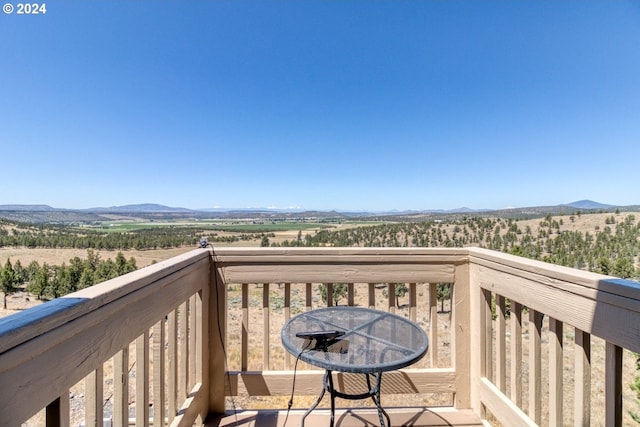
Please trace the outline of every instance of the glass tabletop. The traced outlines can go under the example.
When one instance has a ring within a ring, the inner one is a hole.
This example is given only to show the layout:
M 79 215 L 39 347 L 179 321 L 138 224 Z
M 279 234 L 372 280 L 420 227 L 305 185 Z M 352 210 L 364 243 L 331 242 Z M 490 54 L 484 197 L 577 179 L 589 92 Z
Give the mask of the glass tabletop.
M 291 354 L 312 365 L 331 370 L 356 373 L 375 373 L 399 369 L 413 364 L 426 354 L 428 346 L 427 336 L 421 327 L 405 318 L 391 313 L 367 308 L 346 306 L 336 306 L 309 311 L 296 316 L 285 323 L 281 332 L 282 344 Z M 328 332 L 335 331 L 344 334 L 333 340 L 310 339 L 297 337 L 298 333 Z

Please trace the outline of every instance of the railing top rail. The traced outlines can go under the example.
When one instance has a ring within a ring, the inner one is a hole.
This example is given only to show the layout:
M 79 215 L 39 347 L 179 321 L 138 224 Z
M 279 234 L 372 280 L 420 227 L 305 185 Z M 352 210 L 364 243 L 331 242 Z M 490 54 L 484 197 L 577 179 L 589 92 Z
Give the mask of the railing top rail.
M 549 285 L 561 287 L 565 284 L 577 285 L 586 289 L 599 291 L 634 300 L 640 300 L 640 283 L 633 281 L 563 266 L 553 264 L 480 248 L 469 248 L 469 262 L 487 266 L 516 276 L 534 274 L 540 277 L 546 277 Z M 583 293 L 576 289 L 576 293 Z
M 125 296 L 131 294 L 152 283 L 210 257 L 210 250 L 202 249 L 197 249 L 150 266 L 78 291 L 45 303 L 27 310 L 0 319 L 0 354 L 22 343 L 82 316 Z

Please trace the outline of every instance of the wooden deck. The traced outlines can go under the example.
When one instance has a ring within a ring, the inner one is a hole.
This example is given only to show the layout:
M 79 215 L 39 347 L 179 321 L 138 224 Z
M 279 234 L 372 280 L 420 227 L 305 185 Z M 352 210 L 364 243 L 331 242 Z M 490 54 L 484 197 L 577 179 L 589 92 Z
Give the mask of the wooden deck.
M 105 415 L 104 395 L 112 390 L 112 425 L 127 427 L 132 410 L 138 425 L 170 425 L 174 427 L 191 427 L 210 414 L 225 412 L 228 397 L 246 399 L 275 397 L 278 404 L 266 408 L 282 407 L 296 377 L 296 396 L 315 396 L 322 385 L 323 370 L 300 368 L 296 375 L 295 360 L 280 346 L 281 324 L 301 311 L 333 305 L 331 297 L 321 303 L 322 286 L 330 296 L 335 284 L 347 285 L 346 303 L 396 312 L 421 325 L 429 337 L 429 355 L 415 364 L 387 375 L 380 391 L 395 426 L 566 425 L 598 425 L 613 427 L 633 424 L 627 402 L 629 372 L 636 372 L 622 353 L 640 353 L 640 283 L 554 265 L 478 248 L 231 248 L 199 249 L 77 292 L 0 321 L 0 425 L 18 426 L 45 409 L 46 426 L 61 427 L 80 424 L 99 426 Z M 286 411 L 268 410 L 234 412 L 205 422 L 205 426 L 285 426 Z M 336 426 L 379 426 L 376 410 L 351 407 L 337 412 Z M 449 314 L 438 312 L 437 293 L 440 284 L 448 284 L 451 305 Z M 329 410 L 320 408 L 308 417 L 308 426 L 329 425 Z M 409 292 L 401 308 L 395 298 L 395 284 L 405 285 Z M 286 426 L 299 426 L 303 412 L 300 408 L 290 412 Z M 443 407 L 425 406 L 423 395 L 433 396 Z M 339 379 L 346 388 L 358 385 L 347 374 Z M 78 394 L 84 395 L 84 405 L 75 405 Z
M 423 427 L 430 426 L 484 426 L 479 417 L 472 410 L 457 410 L 451 407 L 433 408 L 417 408 L 398 408 L 386 409 L 391 419 L 393 427 L 406 426 Z M 258 426 L 271 427 L 299 427 L 304 411 L 300 410 L 292 410 L 286 420 L 286 410 L 261 410 L 259 411 L 240 411 L 235 415 L 231 412 L 224 416 L 210 416 L 205 423 L 205 427 L 223 427 L 227 426 L 250 427 Z M 358 409 L 353 410 L 343 409 L 337 409 L 335 416 L 335 427 L 344 427 L 380 426 L 376 409 Z M 330 412 L 326 409 L 317 409 L 308 416 L 304 424 L 309 427 L 329 425 Z

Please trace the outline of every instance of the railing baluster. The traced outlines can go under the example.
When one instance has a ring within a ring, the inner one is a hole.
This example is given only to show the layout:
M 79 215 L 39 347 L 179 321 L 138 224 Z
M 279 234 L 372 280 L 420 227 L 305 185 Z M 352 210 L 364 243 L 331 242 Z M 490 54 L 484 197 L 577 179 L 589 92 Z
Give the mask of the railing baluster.
M 375 284 L 373 283 L 368 283 L 368 304 L 369 308 L 374 308 L 375 310 Z
M 263 286 L 263 370 L 270 370 L 270 325 L 269 290 L 269 283 L 264 283 Z
M 493 365 L 492 361 L 493 349 L 492 343 L 493 339 L 492 312 L 491 307 L 492 295 L 489 290 L 483 289 L 482 292 L 484 303 L 482 308 L 483 312 L 482 321 L 482 327 L 481 331 L 484 331 L 484 337 L 482 338 L 483 346 L 481 375 L 493 381 Z
M 429 330 L 428 335 L 430 350 L 429 352 L 431 367 L 438 367 L 438 355 L 439 351 L 438 340 L 438 319 L 437 296 L 437 283 L 429 283 Z
M 195 294 L 190 297 L 188 318 L 189 318 L 188 352 L 188 361 L 189 365 L 188 374 L 188 380 L 187 394 L 195 386 L 197 379 L 198 350 L 197 341 L 199 327 L 197 322 L 198 316 L 198 295 Z
M 248 284 L 241 284 L 241 299 L 242 315 L 241 338 L 241 371 L 248 371 L 248 351 L 249 317 L 249 293 Z
M 308 311 L 312 309 L 312 284 L 310 283 L 306 283 L 305 290 L 305 307 L 306 311 Z
M 355 284 L 353 283 L 349 283 L 348 286 L 348 292 L 347 301 L 349 306 L 354 306 L 355 304 L 355 288 L 354 290 Z
M 496 386 L 504 393 L 506 389 L 506 306 L 505 297 L 497 294 L 495 298 L 496 312 L 496 360 L 495 362 Z
M 549 420 L 551 425 L 563 426 L 563 409 L 562 405 L 563 401 L 563 322 L 550 317 L 549 322 Z
M 334 288 L 333 283 L 328 283 L 326 284 L 327 296 L 326 300 L 327 306 L 328 307 L 334 306 L 333 305 L 333 290 Z
M 85 379 L 85 425 L 89 426 L 102 427 L 103 423 L 103 365 L 100 365 L 97 369 L 91 372 Z
M 622 423 L 622 359 L 623 353 L 622 348 L 617 346 L 607 340 L 605 348 L 605 409 L 606 413 L 605 425 L 608 427 L 620 426 Z
M 177 368 L 178 348 L 177 335 L 178 337 L 177 322 L 177 314 L 175 309 L 168 314 L 167 331 L 168 344 L 167 359 L 168 378 L 167 385 L 167 408 L 170 419 L 174 417 L 177 413 L 178 402 L 177 401 L 177 383 L 178 373 Z
M 154 325 L 153 330 L 153 421 L 154 427 L 164 425 L 165 413 L 165 357 L 164 352 L 165 342 L 165 327 L 164 318 Z
M 395 283 L 388 283 L 388 311 L 392 313 L 395 313 L 396 309 L 396 302 L 395 287 Z
M 409 288 L 409 317 L 411 321 L 416 322 L 417 308 L 417 304 L 416 283 L 410 283 Z
M 532 309 L 529 309 L 529 415 L 537 424 L 541 423 L 541 367 L 541 336 L 543 316 L 542 314 Z
M 188 383 L 188 336 L 189 332 L 188 327 L 188 310 L 189 300 L 186 300 L 179 308 L 178 312 L 179 342 L 179 353 L 178 370 L 179 374 L 178 389 L 177 393 L 180 401 L 186 399 L 189 390 Z
M 128 419 L 129 415 L 128 410 L 128 392 L 129 378 L 128 374 L 129 354 L 129 347 L 124 347 L 113 358 L 114 373 L 113 377 L 114 387 L 113 416 L 113 423 L 114 427 L 124 427 L 128 426 Z
M 591 423 L 590 415 L 591 407 L 591 338 L 589 334 L 575 327 L 575 360 L 574 421 L 574 426 L 589 426 Z
M 69 392 L 65 390 L 65 393 L 48 405 L 47 405 L 45 413 L 45 427 L 66 427 L 70 425 L 70 407 Z
M 291 312 L 290 308 L 291 302 L 291 283 L 285 283 L 284 294 L 284 320 L 285 322 L 291 318 Z M 288 370 L 290 369 L 291 360 L 291 356 L 289 352 L 285 352 L 285 369 Z
M 510 383 L 511 391 L 511 399 L 518 407 L 522 407 L 522 308 L 522 304 L 512 301 L 511 302 L 511 312 L 510 316 L 511 320 L 511 346 L 510 344 L 511 351 L 510 355 L 511 365 Z
M 141 336 L 136 339 L 136 426 L 145 427 L 149 427 L 149 332 L 145 331 Z

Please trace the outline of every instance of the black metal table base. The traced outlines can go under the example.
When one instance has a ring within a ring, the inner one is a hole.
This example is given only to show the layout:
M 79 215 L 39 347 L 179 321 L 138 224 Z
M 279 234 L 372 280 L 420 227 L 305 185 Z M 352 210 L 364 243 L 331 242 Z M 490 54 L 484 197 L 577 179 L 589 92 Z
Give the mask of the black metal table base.
M 335 389 L 333 383 L 332 370 L 326 370 L 323 379 L 323 388 L 317 400 L 306 412 L 303 416 L 301 422 L 301 426 L 304 427 L 306 418 L 319 404 L 323 398 L 326 392 L 330 393 L 331 400 L 330 427 L 334 427 L 335 415 L 335 397 L 352 400 L 360 400 L 370 398 L 376 404 L 381 427 L 391 426 L 390 418 L 381 405 L 380 398 L 380 389 L 382 376 L 382 372 L 371 374 L 365 374 L 367 383 L 368 391 L 360 394 L 349 394 L 343 393 Z M 372 388 L 371 381 L 372 375 L 375 379 L 375 384 Z

